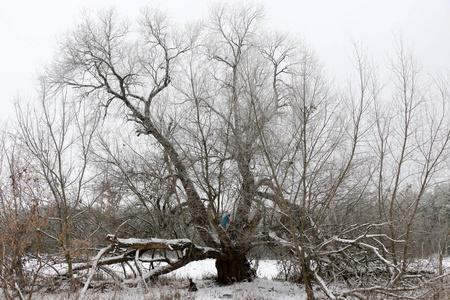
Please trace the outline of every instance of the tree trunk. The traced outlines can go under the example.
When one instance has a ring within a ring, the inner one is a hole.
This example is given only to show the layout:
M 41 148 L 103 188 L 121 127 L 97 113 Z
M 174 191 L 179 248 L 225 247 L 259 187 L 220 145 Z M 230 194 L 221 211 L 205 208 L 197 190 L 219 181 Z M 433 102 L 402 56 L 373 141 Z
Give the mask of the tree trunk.
M 217 280 L 219 283 L 228 284 L 236 282 L 247 281 L 251 281 L 255 275 L 254 271 L 251 267 L 245 255 L 245 253 L 241 253 L 232 251 L 230 259 L 226 260 L 217 259 L 216 262 L 217 276 Z
M 67 263 L 68 268 L 68 272 L 67 273 L 70 280 L 70 288 L 72 292 L 75 292 L 76 290 L 75 277 L 74 279 L 73 268 L 72 259 L 71 255 L 70 250 L 66 250 L 65 257 L 65 259 Z
M 305 285 L 305 290 L 307 294 L 307 299 L 310 300 L 315 300 L 314 291 L 313 292 L 312 281 L 312 277 L 311 272 L 308 267 L 306 263 L 303 261 L 302 260 L 301 265 L 302 269 L 301 270 L 302 275 Z

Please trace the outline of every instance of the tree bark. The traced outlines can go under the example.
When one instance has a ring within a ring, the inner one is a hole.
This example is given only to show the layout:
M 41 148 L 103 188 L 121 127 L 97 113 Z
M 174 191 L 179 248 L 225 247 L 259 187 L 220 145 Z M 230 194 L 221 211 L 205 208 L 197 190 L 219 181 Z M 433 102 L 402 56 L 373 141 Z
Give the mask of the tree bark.
M 215 264 L 217 271 L 217 282 L 224 284 L 228 284 L 236 282 L 247 281 L 251 281 L 255 275 L 245 255 L 245 253 L 241 253 L 232 251 L 229 259 L 227 260 L 217 259 Z
M 305 286 L 305 290 L 307 294 L 307 299 L 310 300 L 314 300 L 315 298 L 313 289 L 312 284 L 312 277 L 313 277 L 310 269 L 309 269 L 307 264 L 302 260 L 301 263 L 301 271 Z

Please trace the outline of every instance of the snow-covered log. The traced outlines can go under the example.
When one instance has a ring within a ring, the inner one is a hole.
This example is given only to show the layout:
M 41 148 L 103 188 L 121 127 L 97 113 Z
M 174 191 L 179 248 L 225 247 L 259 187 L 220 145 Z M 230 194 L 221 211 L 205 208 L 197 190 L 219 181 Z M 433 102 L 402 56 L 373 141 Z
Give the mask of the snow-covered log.
M 180 251 L 189 247 L 193 244 L 189 239 L 155 239 L 153 238 L 149 239 L 127 238 L 115 238 L 114 235 L 108 235 L 106 239 L 117 247 L 124 248 L 134 249 L 138 250 L 142 250 L 161 249 L 173 251 Z
M 116 238 L 112 235 L 108 235 L 106 239 L 118 249 L 138 250 L 142 251 L 159 249 L 160 250 L 179 251 L 183 253 L 183 257 L 188 257 L 192 260 L 190 261 L 208 258 L 224 258 L 224 253 L 216 249 L 208 247 L 202 247 L 195 245 L 190 239 L 158 239 L 152 238 L 148 239 L 126 238 Z
M 107 265 L 113 265 L 131 261 L 142 263 L 158 263 L 149 270 L 142 268 L 133 273 L 138 274 L 131 278 L 127 278 L 124 273 L 122 279 L 114 278 L 116 282 L 119 281 L 124 284 L 131 285 L 136 285 L 152 277 L 169 273 L 188 264 L 193 261 L 210 258 L 217 259 L 227 259 L 226 254 L 219 250 L 208 247 L 202 247 L 195 244 L 190 239 L 161 239 L 151 238 L 147 239 L 129 238 L 117 238 L 116 235 L 107 235 L 107 241 L 111 243 L 108 247 L 101 249 L 93 261 L 84 266 L 84 268 L 91 268 L 88 278 L 84 286 L 83 292 L 85 292 L 98 268 Z M 177 252 L 176 254 L 164 256 L 161 254 L 157 257 L 148 258 L 141 255 L 150 250 L 162 250 L 161 253 Z M 83 269 L 80 265 L 79 270 Z

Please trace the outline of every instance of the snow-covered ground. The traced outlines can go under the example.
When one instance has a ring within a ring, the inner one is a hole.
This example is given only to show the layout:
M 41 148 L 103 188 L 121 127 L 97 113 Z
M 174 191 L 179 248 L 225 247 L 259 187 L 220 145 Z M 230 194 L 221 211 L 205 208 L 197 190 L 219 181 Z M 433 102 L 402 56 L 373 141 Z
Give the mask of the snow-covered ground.
M 186 266 L 175 271 L 165 276 L 161 276 L 160 282 L 150 285 L 147 290 L 143 286 L 124 290 L 116 290 L 100 292 L 88 291 L 85 298 L 87 300 L 144 300 L 159 299 L 163 300 L 176 299 L 217 300 L 227 299 L 248 300 L 255 299 L 267 300 L 271 299 L 275 300 L 280 299 L 306 299 L 306 294 L 303 287 L 292 283 L 275 280 L 274 278 L 278 273 L 277 265 L 276 261 L 270 260 L 264 260 L 259 262 L 258 273 L 258 278 L 251 282 L 238 283 L 231 285 L 219 285 L 213 280 L 216 274 L 215 261 L 211 259 L 202 261 L 192 262 Z M 59 293 L 59 294 L 40 296 L 37 299 L 47 300 L 76 299 L 76 295 L 69 295 L 66 293 Z M 198 292 L 188 292 L 188 278 L 192 278 L 198 288 Z M 320 297 L 322 293 L 316 292 L 319 299 L 326 299 Z
M 171 277 L 183 281 L 187 284 L 187 277 L 193 278 L 196 283 L 199 290 L 195 294 L 195 299 L 243 299 L 306 299 L 306 294 L 303 288 L 291 283 L 274 280 L 278 273 L 277 262 L 272 260 L 263 260 L 259 262 L 257 274 L 258 278 L 251 282 L 240 283 L 229 286 L 223 286 L 217 285 L 214 281 L 214 276 L 216 275 L 215 260 L 210 259 L 202 261 L 193 262 L 169 275 Z
M 306 299 L 306 294 L 301 288 L 293 284 L 289 283 L 264 279 L 257 279 L 251 283 L 239 283 L 229 286 L 219 286 L 211 280 L 197 280 L 198 292 L 187 292 L 187 281 L 179 282 L 175 282 L 165 285 L 150 287 L 147 292 L 142 288 L 135 288 L 122 291 L 101 293 L 87 293 L 85 300 L 110 300 L 114 299 L 133 300 L 185 299 L 208 300 L 220 300 L 224 299 L 245 300 L 277 300 L 281 299 L 292 300 Z M 45 300 L 68 299 L 76 299 L 73 297 L 59 298 L 56 295 L 51 298 L 44 298 Z M 322 297 L 317 299 L 326 299 Z
M 98 291 L 89 290 L 83 300 L 145 300 L 194 299 L 202 300 L 229 299 L 241 300 L 298 299 L 306 299 L 306 294 L 303 286 L 275 279 L 279 272 L 276 260 L 259 260 L 257 274 L 259 277 L 252 282 L 246 282 L 223 286 L 216 283 L 214 279 L 216 272 L 214 260 L 210 259 L 202 261 L 192 262 L 186 266 L 160 278 L 158 282 L 150 284 L 147 288 L 142 286 L 134 288 Z M 73 300 L 77 299 L 77 295 L 71 295 L 66 292 L 54 294 L 36 295 L 32 299 L 49 300 L 63 300 L 61 299 Z M 435 262 L 431 259 L 429 260 L 418 260 L 415 267 L 424 270 L 430 270 L 436 267 Z M 192 278 L 198 288 L 198 292 L 188 292 L 188 278 Z M 450 257 L 447 257 L 443 262 L 445 272 L 449 272 L 450 266 Z M 315 288 L 315 295 L 317 299 L 329 299 L 320 291 Z M 329 289 L 335 293 L 339 290 L 339 286 L 334 286 Z
M 214 277 L 216 275 L 215 260 L 211 259 L 207 259 L 202 261 L 192 262 L 180 269 L 176 270 L 169 275 L 168 276 L 179 278 L 185 278 L 189 277 L 197 280 L 201 279 Z M 277 260 L 262 260 L 258 262 L 257 278 L 273 279 L 278 273 L 277 264 Z

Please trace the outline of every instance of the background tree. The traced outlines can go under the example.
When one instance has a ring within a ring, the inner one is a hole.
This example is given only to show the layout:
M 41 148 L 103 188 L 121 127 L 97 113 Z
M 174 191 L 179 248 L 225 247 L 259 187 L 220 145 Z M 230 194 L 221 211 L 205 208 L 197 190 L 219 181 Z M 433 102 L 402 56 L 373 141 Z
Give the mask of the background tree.
M 297 73 L 302 78 L 292 81 L 294 99 L 300 100 L 294 110 L 299 118 L 292 122 L 298 130 L 283 130 L 297 144 L 291 153 L 285 146 L 286 155 L 278 161 L 272 151 L 271 141 L 275 141 L 274 145 L 282 144 L 280 137 L 260 131 L 265 144 L 267 162 L 271 169 L 282 205 L 274 211 L 286 217 L 278 219 L 281 226 L 273 227 L 272 238 L 290 250 L 300 266 L 302 278 L 306 285 L 310 300 L 314 297 L 308 282 L 316 281 L 331 299 L 336 297 L 327 287 L 323 278 L 353 278 L 358 280 L 359 276 L 369 276 L 370 264 L 384 265 L 387 272 L 376 279 L 385 281 L 386 288 L 373 286 L 377 284 L 370 280 L 366 292 L 388 293 L 402 290 L 396 284 L 419 287 L 417 282 L 413 283 L 407 281 L 408 263 L 411 258 L 410 248 L 413 244 L 412 234 L 417 230 L 416 216 L 419 204 L 424 200 L 425 191 L 432 187 L 433 180 L 442 179 L 444 174 L 440 172 L 448 152 L 448 127 L 443 118 L 446 113 L 444 90 L 440 85 L 420 85 L 412 57 L 397 49 L 399 60 L 394 75 L 398 76 L 400 92 L 395 93 L 396 89 L 385 91 L 388 98 L 392 90 L 394 99 L 388 103 L 383 101 L 376 71 L 359 47 L 355 45 L 355 64 L 358 76 L 339 97 L 332 95 L 315 79 L 320 78 L 317 66 L 310 58 L 308 67 Z M 379 108 L 399 102 L 399 110 Z M 359 295 L 365 289 L 344 292 L 344 295 Z M 374 216 L 377 210 L 381 217 L 377 220 Z M 367 152 L 373 146 L 374 152 Z M 375 116 L 371 122 L 371 112 Z M 396 146 L 400 140 L 402 146 Z M 395 250 L 400 246 L 402 251 Z M 426 90 L 429 94 L 421 94 Z
M 19 144 L 14 142 L 15 138 L 4 132 L 2 136 L 0 152 L 0 235 L 0 281 L 2 285 L 3 295 L 6 299 L 31 299 L 43 266 L 48 262 L 42 255 L 40 228 L 45 227 L 47 222 L 47 215 L 38 208 L 43 205 L 46 194 L 45 190 L 41 188 L 41 181 L 34 167 L 23 153 Z M 25 265 L 31 259 L 36 266 L 30 271 Z
M 89 189 L 90 180 L 96 175 L 94 170 L 89 168 L 91 160 L 92 142 L 99 119 L 99 115 L 91 112 L 85 103 L 71 102 L 69 94 L 63 89 L 52 95 L 43 82 L 39 107 L 31 108 L 18 107 L 17 111 L 20 139 L 23 143 L 26 150 L 45 187 L 51 195 L 47 208 L 52 212 L 49 220 L 50 224 L 42 232 L 51 242 L 55 243 L 64 256 L 68 267 L 67 274 L 71 281 L 71 288 L 75 290 L 75 280 L 73 276 L 73 258 L 82 250 L 77 248 L 83 243 L 74 243 L 74 239 L 88 238 L 92 232 L 83 232 L 80 220 L 84 218 L 86 210 L 97 200 L 97 194 Z

